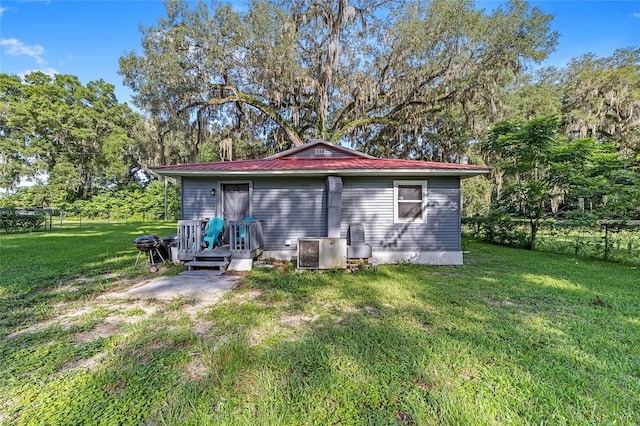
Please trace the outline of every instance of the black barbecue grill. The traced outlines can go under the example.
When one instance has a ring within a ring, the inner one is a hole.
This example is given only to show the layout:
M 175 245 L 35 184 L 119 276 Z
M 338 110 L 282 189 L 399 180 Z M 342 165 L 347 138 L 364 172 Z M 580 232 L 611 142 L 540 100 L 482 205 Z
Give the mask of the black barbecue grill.
M 135 239 L 134 244 L 139 251 L 134 268 L 135 269 L 138 264 L 140 256 L 144 253 L 148 259 L 148 265 L 151 272 L 155 272 L 159 269 L 157 265 L 166 262 L 168 258 L 168 253 L 165 240 L 154 235 L 145 235 Z

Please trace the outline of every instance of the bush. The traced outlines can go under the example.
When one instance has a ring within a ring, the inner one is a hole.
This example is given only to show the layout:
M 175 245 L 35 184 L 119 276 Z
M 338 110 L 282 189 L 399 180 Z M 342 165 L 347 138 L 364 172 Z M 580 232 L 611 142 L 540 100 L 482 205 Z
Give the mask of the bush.
M 530 247 L 530 242 L 529 233 L 523 225 L 522 221 L 511 218 L 503 208 L 492 209 L 487 216 L 483 217 L 463 218 L 463 224 L 474 227 L 472 234 L 487 241 L 508 246 L 521 248 Z
M 152 219 L 161 220 L 164 215 L 164 187 L 161 181 L 153 181 L 145 189 L 135 184 L 122 185 L 106 190 L 102 190 L 93 194 L 89 199 L 75 201 L 72 206 L 72 210 L 80 213 L 83 217 L 103 219 L 141 219 L 145 220 Z M 169 219 L 178 219 L 180 215 L 180 185 L 169 185 L 168 192 L 168 201 Z
M 0 229 L 6 233 L 14 231 L 27 230 L 31 230 L 39 228 L 45 224 L 45 216 L 40 214 L 26 214 L 17 212 L 14 208 L 0 209 Z

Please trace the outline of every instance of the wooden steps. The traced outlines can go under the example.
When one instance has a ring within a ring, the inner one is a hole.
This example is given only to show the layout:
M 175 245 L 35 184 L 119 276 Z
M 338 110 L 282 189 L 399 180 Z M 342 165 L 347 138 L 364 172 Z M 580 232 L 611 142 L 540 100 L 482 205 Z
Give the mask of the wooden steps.
M 181 275 L 201 276 L 211 275 L 212 276 L 224 274 L 229 264 L 230 253 L 227 247 L 223 247 L 212 250 L 205 250 L 194 255 L 192 260 L 184 264 L 188 267 L 188 270 L 183 272 Z
M 183 272 L 178 275 L 182 276 L 219 276 L 223 275 L 225 271 L 223 270 L 201 269 L 197 269 L 199 270 L 188 270 Z
M 223 267 L 226 268 L 229 262 L 220 260 L 194 260 L 185 264 L 191 269 L 195 267 L 206 268 L 219 268 Z

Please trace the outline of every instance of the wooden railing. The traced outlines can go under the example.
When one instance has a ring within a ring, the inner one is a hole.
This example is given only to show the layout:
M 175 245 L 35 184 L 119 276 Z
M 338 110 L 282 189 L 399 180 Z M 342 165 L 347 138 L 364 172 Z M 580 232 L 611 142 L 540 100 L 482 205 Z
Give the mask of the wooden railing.
M 207 222 L 202 220 L 179 220 L 177 225 L 178 243 L 178 260 L 191 260 L 194 255 L 202 251 L 202 244 L 201 246 L 202 237 L 205 233 L 204 228 Z
M 263 248 L 263 229 L 261 220 L 246 220 L 244 221 L 232 221 L 228 222 L 229 230 L 229 245 L 232 256 L 238 258 L 254 258 L 257 250 Z
M 232 256 L 238 258 L 251 258 L 255 257 L 257 251 L 263 247 L 263 229 L 261 220 L 251 220 L 247 221 L 231 221 L 224 225 L 229 229 L 228 237 L 229 249 Z M 203 250 L 202 242 L 202 238 L 206 233 L 205 227 L 208 222 L 205 220 L 179 220 L 177 227 L 178 241 L 177 245 L 178 249 L 178 259 L 182 261 L 192 260 L 194 256 Z

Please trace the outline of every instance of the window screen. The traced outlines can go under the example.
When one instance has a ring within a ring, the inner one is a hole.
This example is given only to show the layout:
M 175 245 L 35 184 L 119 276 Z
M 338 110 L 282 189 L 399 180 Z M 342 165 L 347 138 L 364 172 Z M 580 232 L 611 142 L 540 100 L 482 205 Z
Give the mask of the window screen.
M 424 190 L 422 182 L 394 182 L 395 186 L 395 219 L 398 222 L 422 222 L 424 217 Z

